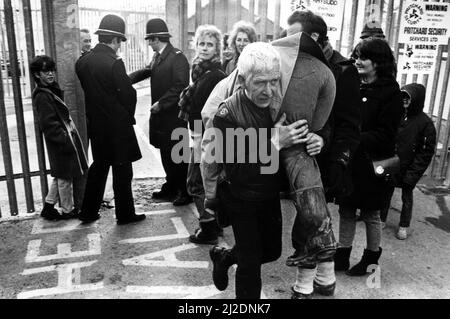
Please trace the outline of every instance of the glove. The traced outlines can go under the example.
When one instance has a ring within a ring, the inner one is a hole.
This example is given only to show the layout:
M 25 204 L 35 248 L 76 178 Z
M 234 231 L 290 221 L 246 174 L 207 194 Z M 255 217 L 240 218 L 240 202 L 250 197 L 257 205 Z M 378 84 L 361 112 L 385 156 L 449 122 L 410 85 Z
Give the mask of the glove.
M 345 168 L 342 164 L 338 163 L 331 163 L 328 170 L 328 192 L 334 195 L 338 195 L 344 193 L 344 186 Z

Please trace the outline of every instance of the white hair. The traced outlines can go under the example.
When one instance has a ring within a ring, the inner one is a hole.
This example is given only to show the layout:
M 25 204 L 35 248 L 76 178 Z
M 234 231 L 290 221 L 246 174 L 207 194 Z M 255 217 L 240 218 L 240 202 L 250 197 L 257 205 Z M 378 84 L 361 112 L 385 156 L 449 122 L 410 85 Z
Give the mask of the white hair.
M 251 75 L 255 73 L 259 73 L 272 70 L 276 68 L 280 69 L 281 61 L 279 52 L 271 45 L 267 43 L 263 42 L 256 42 L 249 44 L 245 47 L 240 56 L 237 64 L 238 74 L 246 79 Z

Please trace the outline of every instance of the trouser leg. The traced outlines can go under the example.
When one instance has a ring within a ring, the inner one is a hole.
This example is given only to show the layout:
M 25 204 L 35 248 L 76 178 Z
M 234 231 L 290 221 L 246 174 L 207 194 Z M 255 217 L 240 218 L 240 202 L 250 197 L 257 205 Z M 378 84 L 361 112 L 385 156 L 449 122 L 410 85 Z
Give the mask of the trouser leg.
M 88 175 L 87 179 L 85 192 L 80 217 L 88 218 L 97 215 L 100 208 L 104 193 L 108 174 L 110 166 L 109 164 L 102 163 L 94 161 L 88 171 Z
M 388 214 L 390 208 L 391 200 L 395 190 L 396 189 L 392 187 L 389 192 L 388 196 L 388 200 L 386 204 L 381 210 L 380 214 L 381 220 L 382 222 L 386 222 Z
M 73 181 L 73 194 L 74 208 L 77 209 L 81 209 L 83 201 L 85 188 L 86 187 L 87 177 L 87 172 L 86 174 L 74 178 Z
M 135 215 L 135 211 L 133 195 L 132 190 L 132 182 L 133 172 L 132 163 L 125 163 L 123 164 L 113 165 L 113 186 L 115 202 L 115 212 L 117 220 L 123 220 L 128 219 Z
M 402 208 L 399 227 L 410 227 L 411 219 L 412 219 L 413 199 L 413 192 L 414 188 L 412 187 L 403 187 L 402 190 L 402 204 L 403 202 Z
M 296 193 L 294 202 L 296 209 L 296 215 L 292 231 L 292 244 L 298 255 L 311 256 L 317 256 L 327 251 L 331 254 L 335 251 L 337 244 L 333 232 L 330 214 L 327 206 L 323 189 L 319 187 L 306 190 L 300 193 Z
M 363 211 L 361 212 L 363 220 L 365 223 L 366 227 L 367 249 L 371 251 L 378 252 L 381 244 L 381 234 L 382 230 L 381 225 L 380 213 L 379 209 L 374 211 Z
M 52 182 L 49 188 L 49 190 L 45 199 L 45 202 L 49 204 L 54 205 L 58 202 L 59 198 L 58 189 L 58 183 L 56 178 L 53 178 Z
M 340 221 L 339 224 L 339 242 L 340 246 L 345 247 L 352 247 L 356 231 L 356 209 L 351 207 L 341 205 L 339 208 Z
M 193 161 L 194 157 L 193 151 L 191 148 L 191 160 L 189 164 L 187 175 L 187 191 L 189 195 L 193 197 L 195 204 L 199 214 L 199 219 L 200 223 L 210 222 L 215 220 L 215 216 L 211 214 L 206 211 L 204 205 L 205 197 L 205 193 L 200 168 L 200 164 Z
M 73 184 L 71 179 L 65 180 L 67 179 L 58 179 L 57 178 L 59 198 L 60 197 L 62 213 L 66 214 L 70 213 L 73 209 Z

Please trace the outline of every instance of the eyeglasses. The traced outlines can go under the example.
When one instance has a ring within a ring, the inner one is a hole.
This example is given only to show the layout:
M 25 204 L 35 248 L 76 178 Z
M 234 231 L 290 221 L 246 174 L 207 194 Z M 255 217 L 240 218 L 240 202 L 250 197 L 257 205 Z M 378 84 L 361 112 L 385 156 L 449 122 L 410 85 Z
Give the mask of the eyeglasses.
M 50 70 L 46 71 L 41 71 L 45 76 L 49 76 L 51 74 L 55 74 L 56 72 L 56 70 Z

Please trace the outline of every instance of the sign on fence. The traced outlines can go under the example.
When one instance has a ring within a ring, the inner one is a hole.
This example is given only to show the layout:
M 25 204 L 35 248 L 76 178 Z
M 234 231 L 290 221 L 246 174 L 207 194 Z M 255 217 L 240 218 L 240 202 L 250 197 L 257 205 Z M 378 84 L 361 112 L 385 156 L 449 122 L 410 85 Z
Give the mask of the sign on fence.
M 328 36 L 332 45 L 335 46 L 340 39 L 342 29 L 343 15 L 345 3 L 345 0 L 291 0 L 291 11 L 300 10 L 309 10 L 321 16 L 326 21 L 328 28 Z
M 399 71 L 403 73 L 412 74 L 431 74 L 434 72 L 438 46 L 447 44 L 450 26 L 450 3 L 446 3 L 437 1 L 428 1 L 406 0 L 401 13 L 401 17 L 399 42 L 405 43 L 405 50 L 399 60 Z

